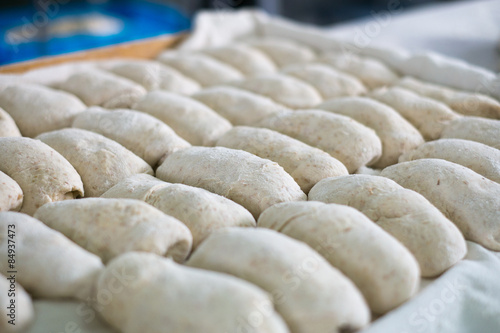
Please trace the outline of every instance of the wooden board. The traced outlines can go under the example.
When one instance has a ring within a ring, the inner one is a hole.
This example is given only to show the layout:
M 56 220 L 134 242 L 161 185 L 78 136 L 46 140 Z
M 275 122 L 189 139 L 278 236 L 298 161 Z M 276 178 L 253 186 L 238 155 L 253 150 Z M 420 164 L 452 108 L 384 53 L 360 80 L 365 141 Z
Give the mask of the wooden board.
M 43 57 L 37 59 L 1 66 L 0 67 L 0 73 L 9 74 L 22 73 L 37 68 L 74 61 L 106 59 L 113 58 L 125 58 L 148 59 L 154 58 L 165 49 L 174 46 L 186 36 L 186 33 L 179 33 L 177 34 L 171 34 L 145 39 L 98 48 L 55 56 Z

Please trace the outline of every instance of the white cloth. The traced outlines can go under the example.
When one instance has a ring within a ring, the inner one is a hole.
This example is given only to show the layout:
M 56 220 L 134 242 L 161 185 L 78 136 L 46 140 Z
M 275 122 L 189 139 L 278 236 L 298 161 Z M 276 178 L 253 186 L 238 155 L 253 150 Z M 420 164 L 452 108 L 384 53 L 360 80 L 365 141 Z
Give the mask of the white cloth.
M 465 259 L 434 280 L 422 280 L 422 288 L 418 295 L 393 311 L 374 321 L 363 333 L 418 333 L 422 332 L 431 333 L 500 332 L 500 253 L 489 251 L 474 243 L 468 242 L 469 253 Z M 184 49 L 194 49 L 230 43 L 233 39 L 248 35 L 268 35 L 292 38 L 320 49 L 352 49 L 352 44 L 341 40 L 347 40 L 355 27 L 363 27 L 366 21 L 327 30 L 301 25 L 279 18 L 274 18 L 257 11 L 246 11 L 226 12 L 204 12 L 198 15 L 194 32 L 188 40 L 180 46 Z M 489 70 L 438 54 L 423 52 L 414 55 L 407 50 L 378 46 L 393 41 L 408 41 L 399 43 L 403 46 L 411 45 L 413 39 L 420 40 L 431 39 L 436 32 L 435 27 L 415 26 L 413 32 L 406 35 L 402 34 L 398 37 L 381 34 L 367 47 L 359 49 L 361 53 L 379 58 L 405 74 L 413 75 L 426 80 L 468 90 L 486 92 L 500 98 L 500 76 Z M 70 301 L 55 301 L 35 300 L 36 322 L 28 333 L 51 332 L 109 333 L 114 332 L 97 318 L 90 321 L 88 315 L 82 314 L 82 303 Z M 397 30 L 404 24 L 407 16 L 409 23 L 421 14 L 411 12 L 394 18 L 391 31 Z M 470 8 L 461 3 L 447 6 L 447 13 L 454 13 L 456 5 L 470 12 Z M 467 26 L 457 31 L 460 36 L 474 27 Z M 497 0 L 494 4 L 488 2 L 487 7 L 499 8 Z M 480 10 L 485 16 L 489 10 Z M 460 19 L 466 16 L 461 10 Z M 439 37 L 434 42 L 439 43 Z

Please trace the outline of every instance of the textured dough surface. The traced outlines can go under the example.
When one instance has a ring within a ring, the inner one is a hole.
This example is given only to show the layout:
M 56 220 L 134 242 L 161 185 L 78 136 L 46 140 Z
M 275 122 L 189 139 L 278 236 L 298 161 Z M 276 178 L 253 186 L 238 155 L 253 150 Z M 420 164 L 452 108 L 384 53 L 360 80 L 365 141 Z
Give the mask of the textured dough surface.
M 428 142 L 407 153 L 401 155 L 398 162 L 405 162 L 420 159 L 433 158 L 446 160 L 466 167 L 485 177 L 494 181 L 500 184 L 500 150 L 488 146 L 477 142 L 467 140 L 455 139 L 442 139 Z
M 305 193 L 307 194 L 311 188 L 315 184 L 323 178 L 347 175 L 348 171 L 344 165 L 327 153 L 281 133 L 267 129 L 250 127 L 238 126 L 230 130 L 218 140 L 216 145 L 234 149 L 238 149 L 243 150 L 263 158 L 268 159 L 277 163 L 284 168 L 286 172 L 290 174 Z
M 243 73 L 243 74 L 251 76 L 261 74 L 272 73 L 277 71 L 276 66 L 272 60 L 258 49 L 252 48 L 242 44 L 235 44 L 221 47 L 206 49 L 203 52 L 220 61 L 228 64 L 234 67 Z
M 356 284 L 365 297 L 372 311 L 378 314 L 383 314 L 398 306 L 409 299 L 417 292 L 420 279 L 420 270 L 417 262 L 413 256 L 404 246 L 365 216 L 357 210 L 347 206 L 309 201 L 310 202 L 293 202 L 277 204 L 269 208 L 259 217 L 258 226 L 275 230 L 288 236 L 304 242 L 314 249 Z
M 405 77 L 398 81 L 397 85 L 416 92 L 421 95 L 438 100 L 446 104 L 452 109 L 459 113 L 470 116 L 476 116 L 496 119 L 500 119 L 500 102 L 489 96 L 477 93 L 455 90 L 447 87 L 418 80 L 412 77 Z
M 23 136 L 34 137 L 42 133 L 71 126 L 74 116 L 85 110 L 86 106 L 76 97 L 66 92 L 56 90 L 43 86 L 31 84 L 25 84 L 21 85 L 12 85 L 0 91 L 0 108 L 2 108 L 12 117 Z
M 15 122 L 11 116 L 4 110 L 0 107 L 0 137 L 18 137 L 22 136 Z
M 178 135 L 193 145 L 197 145 L 212 146 L 218 138 L 232 127 L 230 122 L 205 105 L 193 99 L 186 97 L 163 91 L 156 91 L 149 93 L 134 106 L 134 109 L 144 112 L 162 121 L 172 128 Z
M 285 107 L 275 102 L 271 99 L 245 90 L 226 86 L 216 86 L 218 87 L 206 88 L 191 96 L 193 98 L 203 103 L 231 122 L 234 125 L 251 125 L 267 117 L 287 109 Z
M 128 198 L 141 200 L 169 215 L 175 217 L 186 225 L 192 233 L 193 239 L 193 249 L 197 247 L 210 233 L 221 228 L 230 227 L 255 227 L 256 223 L 250 212 L 238 204 L 224 197 L 200 188 L 181 184 L 171 184 L 145 174 L 139 174 L 130 177 L 119 183 L 101 196 L 107 198 Z
M 418 95 L 411 91 L 403 88 L 397 87 L 381 88 L 371 92 L 369 96 L 391 107 L 418 129 L 422 135 L 426 140 L 434 140 L 439 138 L 445 126 L 455 119 L 460 118 L 460 115 L 451 110 L 448 106 L 438 101 Z
M 332 52 L 327 52 L 319 57 L 318 61 L 355 76 L 359 78 L 369 89 L 373 89 L 394 84 L 398 79 L 398 75 L 385 64 L 373 58 L 366 57 L 362 57 L 352 53 L 344 54 Z
M 348 117 L 321 110 L 299 110 L 301 111 L 285 112 L 269 117 L 257 123 L 255 126 L 267 128 L 289 136 L 326 152 L 344 164 L 350 173 L 354 172 L 362 166 L 371 165 L 380 158 L 382 151 L 382 145 L 380 140 L 375 131 Z
M 452 138 L 468 140 L 479 142 L 497 149 L 500 149 L 500 120 L 496 120 L 477 117 L 462 117 L 451 122 L 445 127 L 440 138 Z
M 387 178 L 367 175 L 352 175 L 348 176 L 325 179 L 317 184 L 310 192 L 309 199 L 323 202 L 347 205 L 359 210 L 379 226 L 397 239 L 410 250 L 417 260 L 423 277 L 431 277 L 439 275 L 464 257 L 467 250 L 464 238 L 456 226 L 444 216 L 441 212 L 422 196 L 415 192 L 404 188 Z
M 97 295 L 109 293 L 110 286 L 120 285 L 119 292 L 113 293 L 110 301 L 99 308 L 101 314 L 108 323 L 123 333 L 192 332 L 220 333 L 227 332 L 272 333 L 288 333 L 289 331 L 281 318 L 274 310 L 269 296 L 256 286 L 228 275 L 182 266 L 153 254 L 133 252 L 125 254 L 111 261 L 99 278 L 97 284 Z M 261 320 L 257 326 L 251 319 L 256 313 Z M 117 282 L 116 272 L 121 273 L 121 284 Z
M 382 168 L 397 163 L 399 156 L 404 153 L 418 146 L 425 141 L 419 131 L 392 108 L 374 100 L 363 97 L 345 97 L 330 100 L 320 104 L 317 108 L 350 117 L 366 126 L 375 130 L 382 143 L 382 154 L 379 160 L 373 166 L 378 168 Z
M 486 178 L 467 168 L 457 164 L 440 159 L 421 159 L 402 163 L 383 169 L 381 176 L 387 177 L 395 181 L 402 186 L 420 193 L 425 197 L 447 217 L 455 223 L 467 239 L 478 243 L 491 250 L 500 251 L 500 184 Z
M 231 82 L 227 84 L 259 94 L 268 97 L 285 106 L 292 109 L 309 108 L 321 103 L 323 99 L 317 90 L 311 85 L 294 77 L 276 73 L 276 74 L 261 75 L 248 78 L 244 80 Z
M 0 222 L 1 226 L 0 237 L 0 247 L 7 250 L 8 232 L 8 225 L 15 225 L 11 230 L 15 230 L 16 258 L 15 268 L 17 272 L 17 280 L 33 297 L 50 298 L 70 297 L 85 301 L 90 297 L 96 279 L 103 267 L 101 260 L 96 256 L 78 246 L 60 233 L 48 227 L 41 222 L 27 215 L 13 212 L 0 212 Z M 8 275 L 7 271 L 13 270 L 8 265 L 7 251 L 1 251 L 0 273 Z
M 268 56 L 276 63 L 278 67 L 282 67 L 299 63 L 306 63 L 315 59 L 316 55 L 314 51 L 306 45 L 292 41 L 293 40 L 271 37 L 264 38 L 254 38 L 248 39 L 243 42 L 251 47 L 255 48 L 266 54 Z
M 52 148 L 39 140 L 21 137 L 13 137 L 9 138 L 0 138 L 0 171 L 3 172 L 15 181 L 21 187 L 24 197 L 21 212 L 32 216 L 38 208 L 49 202 L 73 199 L 80 197 L 84 195 L 84 187 L 80 176 L 75 169 L 62 155 Z
M 111 111 L 106 110 L 99 107 L 91 107 L 76 117 L 73 123 L 73 127 L 95 132 L 117 142 L 147 162 L 150 166 L 154 167 L 160 163 L 168 155 L 178 150 L 191 146 L 189 143 L 180 137 L 166 124 L 150 115 L 132 110 L 118 109 Z
M 185 75 L 197 81 L 203 86 L 211 86 L 231 81 L 244 79 L 244 77 L 242 73 L 233 67 L 204 54 L 196 54 L 181 52 L 167 51 L 159 55 L 158 60 L 176 69 Z
M 172 258 L 177 262 L 182 263 L 190 253 L 192 244 L 192 236 L 187 227 L 178 220 L 139 200 L 124 199 L 85 198 L 84 199 L 53 203 L 49 203 L 39 208 L 33 216 L 51 228 L 58 231 L 88 251 L 99 256 L 104 263 L 124 253 L 134 251 L 149 252 Z
M 295 333 L 310 332 L 323 333 L 335 331 L 354 331 L 367 325 L 370 319 L 370 313 L 363 297 L 351 281 L 307 245 L 274 231 L 261 228 L 253 229 L 228 228 L 213 233 L 200 245 L 187 262 L 188 266 L 212 270 L 233 275 L 255 284 L 271 294 L 276 308 L 288 325 L 291 331 Z
M 257 218 L 262 211 L 272 205 L 280 202 L 306 200 L 307 197 L 290 175 L 276 163 L 256 156 L 244 151 L 219 147 L 210 148 L 204 147 L 191 147 L 174 153 L 165 159 L 163 163 L 157 170 L 157 177 L 168 182 L 184 184 L 203 188 L 232 200 L 246 208 Z
M 65 81 L 59 85 L 60 89 L 70 92 L 77 96 L 88 106 L 102 106 L 108 108 L 130 107 L 136 101 L 147 93 L 144 87 L 126 78 L 98 69 L 89 69 L 84 72 L 79 72 L 72 75 Z
M 149 91 L 158 90 L 165 90 L 184 95 L 189 95 L 199 90 L 201 87 L 199 83 L 185 76 L 176 70 L 158 62 L 150 61 L 140 61 L 129 61 L 115 66 L 110 69 L 110 71 L 117 75 L 121 76 L 140 84 Z
M 95 197 L 99 196 L 120 181 L 133 174 L 142 173 L 153 174 L 153 170 L 146 162 L 118 143 L 99 134 L 81 129 L 71 128 L 45 133 L 38 137 L 38 139 L 50 146 L 66 158 L 79 173 L 83 182 L 86 197 Z
M 325 100 L 338 97 L 359 95 L 367 92 L 366 88 L 360 80 L 353 76 L 336 70 L 329 66 L 318 63 L 312 64 L 293 65 L 285 68 L 281 71 L 287 75 L 293 76 L 306 82 L 315 87 Z
M 23 192 L 21 188 L 17 182 L 7 175 L 0 170 L 0 211 L 18 211 L 21 209 L 23 201 Z

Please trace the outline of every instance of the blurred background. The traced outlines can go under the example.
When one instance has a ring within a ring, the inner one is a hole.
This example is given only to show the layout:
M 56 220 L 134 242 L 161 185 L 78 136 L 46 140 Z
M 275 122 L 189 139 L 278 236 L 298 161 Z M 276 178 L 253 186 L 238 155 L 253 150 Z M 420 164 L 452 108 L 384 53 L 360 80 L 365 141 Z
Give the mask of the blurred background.
M 348 1 L 334 0 L 182 0 L 57 0 L 12 1 L 0 2 L 0 32 L 3 37 L 0 42 L 0 65 L 49 55 L 53 55 L 92 48 L 171 33 L 184 31 L 190 28 L 192 19 L 199 9 L 234 10 L 245 7 L 259 7 L 272 14 L 286 17 L 299 21 L 323 26 L 368 17 L 377 11 L 386 9 L 391 1 L 400 5 L 407 9 L 439 2 L 453 2 L 442 0 L 352 0 Z

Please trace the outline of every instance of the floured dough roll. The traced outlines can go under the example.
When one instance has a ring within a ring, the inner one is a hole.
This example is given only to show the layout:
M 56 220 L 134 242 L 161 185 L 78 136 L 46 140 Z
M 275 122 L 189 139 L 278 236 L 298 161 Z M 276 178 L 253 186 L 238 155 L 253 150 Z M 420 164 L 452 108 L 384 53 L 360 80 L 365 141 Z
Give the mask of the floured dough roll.
M 403 88 L 397 87 L 383 88 L 377 89 L 369 94 L 370 97 L 390 106 L 419 130 L 425 140 L 434 140 L 439 138 L 445 126 L 455 119 L 460 118 L 458 114 L 454 112 L 446 105 L 438 101 L 418 95 L 411 91 Z
M 274 63 L 270 58 L 257 49 L 241 44 L 236 44 L 217 48 L 205 49 L 203 52 L 220 61 L 228 64 L 236 68 L 244 74 L 247 75 L 253 75 L 271 73 L 278 71 Z
M 42 133 L 71 126 L 74 116 L 87 108 L 79 99 L 68 93 L 51 89 L 47 87 L 31 84 L 24 84 L 10 86 L 0 91 L 0 107 L 4 109 L 12 117 L 23 136 L 34 137 Z
M 135 60 L 118 64 L 109 70 L 113 73 L 131 80 L 145 87 L 148 91 L 157 90 L 165 90 L 185 95 L 189 95 L 199 90 L 201 87 L 199 83 L 185 76 L 176 70 L 172 68 L 155 61 L 145 61 Z
M 307 245 L 274 231 L 261 228 L 253 229 L 228 228 L 213 233 L 200 245 L 187 262 L 188 266 L 212 270 L 233 275 L 255 284 L 271 294 L 276 308 L 286 322 L 292 333 L 313 332 L 319 333 L 328 332 L 348 332 L 355 331 L 367 325 L 370 319 L 370 314 L 364 299 L 352 282 Z
M 316 56 L 313 50 L 307 46 L 290 40 L 278 38 L 272 38 L 268 37 L 266 38 L 254 38 L 246 40 L 244 43 L 263 52 L 268 56 L 280 67 L 286 66 L 299 63 L 305 63 L 314 60 Z
M 236 80 L 240 80 L 244 78 L 243 74 L 233 67 L 225 63 L 219 61 L 207 55 L 171 51 L 167 51 L 159 55 L 158 60 L 176 69 L 185 75 L 197 81 L 203 86 L 210 86 Z
M 427 277 L 437 276 L 463 258 L 467 251 L 464 239 L 458 228 L 427 200 L 416 192 L 405 189 L 387 178 L 367 175 L 352 175 L 348 176 L 324 179 L 311 189 L 308 200 L 347 205 L 359 210 L 406 246 L 415 257 L 420 265 L 422 276 Z
M 12 178 L 8 176 L 4 173 L 0 171 L 0 211 L 20 211 L 23 201 L 23 192 L 20 186 Z
M 232 127 L 229 121 L 222 117 L 214 111 L 203 104 L 190 98 L 163 91 L 157 91 L 149 93 L 134 106 L 134 109 L 147 113 L 159 119 L 168 125 L 180 136 L 193 145 L 199 145 L 212 146 L 218 138 Z
M 415 148 L 425 141 L 419 131 L 392 108 L 374 100 L 362 97 L 344 97 L 330 100 L 316 107 L 325 110 L 350 117 L 363 124 L 375 130 L 382 143 L 382 156 L 373 166 L 378 168 L 382 168 L 397 163 L 398 159 L 400 155 Z
M 176 261 L 182 263 L 190 253 L 192 244 L 192 237 L 188 228 L 178 220 L 139 200 L 123 199 L 88 198 L 84 199 L 45 204 L 33 216 L 52 228 L 60 232 L 73 241 L 87 250 L 99 256 L 105 263 L 117 256 L 126 252 L 136 251 L 149 252 L 172 258 Z
M 19 137 L 22 135 L 21 134 L 15 122 L 9 114 L 0 107 L 0 137 Z
M 99 107 L 92 107 L 77 116 L 73 123 L 73 127 L 88 130 L 105 136 L 119 143 L 147 162 L 150 166 L 154 167 L 159 164 L 168 155 L 178 150 L 191 146 L 189 143 L 180 137 L 167 125 L 156 118 L 144 113 L 131 110 L 119 109 L 111 111 L 106 110 Z
M 1 252 L 0 273 L 8 275 L 8 271 L 17 270 L 16 279 L 33 297 L 48 298 L 73 297 L 86 301 L 91 295 L 95 280 L 103 267 L 101 260 L 93 254 L 84 250 L 58 232 L 48 227 L 41 222 L 24 214 L 12 212 L 0 212 L 0 224 L 2 225 L 0 233 L 0 246 L 4 249 L 8 249 L 8 241 L 14 233 L 8 230 L 15 231 L 15 263 L 9 263 L 7 251 Z
M 373 312 L 379 314 L 383 314 L 401 304 L 413 296 L 417 292 L 420 279 L 420 270 L 417 262 L 411 253 L 398 241 L 376 225 L 364 215 L 356 210 L 347 206 L 332 204 L 327 205 L 322 202 L 294 202 L 277 204 L 269 208 L 259 217 L 258 226 L 275 230 L 293 238 L 304 242 L 314 249 L 355 283 L 363 294 Z
M 227 83 L 233 86 L 266 96 L 287 107 L 294 109 L 313 107 L 322 101 L 322 97 L 314 87 L 309 84 L 294 77 L 281 74 L 271 74 L 267 75 L 261 75 L 248 78 L 245 80 Z
M 380 139 L 372 129 L 367 127 L 348 117 L 343 116 L 320 110 L 305 110 L 282 113 L 267 118 L 258 123 L 257 126 L 268 128 L 287 135 L 326 152 L 344 164 L 350 173 L 356 171 L 359 167 L 372 164 L 380 158 L 382 151 L 382 145 Z
M 467 140 L 455 139 L 442 139 L 426 143 L 409 152 L 404 154 L 399 158 L 399 162 L 405 162 L 420 159 L 432 158 L 445 160 L 462 165 L 474 171 L 479 174 L 500 184 L 500 150 L 488 146 L 477 142 Z
M 120 181 L 131 175 L 139 173 L 144 173 L 153 174 L 152 168 L 143 160 L 128 150 L 118 143 L 99 134 L 84 130 L 72 128 L 45 133 L 38 137 L 38 139 L 50 146 L 66 158 L 74 167 L 80 175 L 83 182 L 86 197 L 92 197 L 99 196 Z
M 145 174 L 139 174 L 130 177 L 119 183 L 101 196 L 107 198 L 128 198 L 142 200 L 165 213 L 176 218 L 185 224 L 191 232 L 193 237 L 193 248 L 197 247 L 212 231 L 227 227 L 255 227 L 256 223 L 251 213 L 238 204 L 226 198 L 203 189 L 182 184 L 171 184 Z
M 28 328 L 34 319 L 34 310 L 32 301 L 30 295 L 26 292 L 22 286 L 15 282 L 17 275 L 11 276 L 13 275 L 7 273 L 6 276 L 0 274 L 0 289 L 2 292 L 0 295 L 0 314 L 2 318 L 0 321 L 0 331 L 5 333 L 26 332 Z
M 109 285 L 116 285 L 116 272 L 126 272 L 126 280 L 119 292 L 113 293 L 108 302 L 96 305 L 96 308 L 109 324 L 123 333 L 190 332 L 218 333 L 225 332 L 278 333 L 288 333 L 289 331 L 281 318 L 275 311 L 268 295 L 256 286 L 228 275 L 196 269 L 176 264 L 172 261 L 153 254 L 133 252 L 125 254 L 111 261 L 99 278 L 97 284 L 97 299 L 109 294 Z
M 287 108 L 275 102 L 271 99 L 248 91 L 232 87 L 219 86 L 210 88 L 204 89 L 192 95 L 191 97 L 203 103 L 231 122 L 234 125 L 250 125 L 276 113 L 281 112 Z
M 277 164 L 244 151 L 219 147 L 210 148 L 202 147 L 191 147 L 171 154 L 157 170 L 157 177 L 169 182 L 184 184 L 203 188 L 232 200 L 246 208 L 257 218 L 262 211 L 272 205 L 280 202 L 306 200 L 307 197 L 290 175 Z
M 328 52 L 319 57 L 318 61 L 334 67 L 340 70 L 355 76 L 359 78 L 369 89 L 379 88 L 378 87 L 391 85 L 398 80 L 398 75 L 386 65 L 377 59 L 366 57 L 361 57 L 352 53 L 341 54 L 341 53 Z
M 294 65 L 284 68 L 282 72 L 288 75 L 293 76 L 306 82 L 315 87 L 324 99 L 328 99 L 337 97 L 359 95 L 366 92 L 366 88 L 360 80 L 351 75 L 334 70 L 332 67 L 321 64 L 306 64 L 304 65 Z
M 89 69 L 84 72 L 80 72 L 72 75 L 65 81 L 59 84 L 59 88 L 74 94 L 80 98 L 87 106 L 102 106 L 108 108 L 130 107 L 136 101 L 146 94 L 145 88 L 138 84 L 130 80 L 99 69 Z
M 441 101 L 449 106 L 455 111 L 464 115 L 486 117 L 496 119 L 500 119 L 500 103 L 492 97 L 474 92 L 459 91 L 443 86 L 426 82 L 420 81 L 412 77 L 405 77 L 398 82 L 397 85 L 416 92 L 421 95 Z
M 51 147 L 37 140 L 26 138 L 0 138 L 0 170 L 13 179 L 22 189 L 24 196 L 21 212 L 32 216 L 38 208 L 49 202 L 73 199 L 83 196 L 84 192 L 84 188 L 80 176 L 75 169 L 64 157 Z
M 469 140 L 479 142 L 495 148 L 500 149 L 500 120 L 487 119 L 479 117 L 462 117 L 451 122 L 445 127 L 440 138 L 453 138 Z
M 421 159 L 413 161 L 400 163 L 383 170 L 381 176 L 388 177 L 403 186 L 418 192 L 425 197 L 445 215 L 457 225 L 467 239 L 478 243 L 494 251 L 500 251 L 500 184 L 485 178 L 473 171 L 460 165 L 440 159 Z
M 217 141 L 217 145 L 229 148 L 243 150 L 263 158 L 268 159 L 277 163 L 281 166 L 290 174 L 305 193 L 307 194 L 313 185 L 324 178 L 346 175 L 348 174 L 346 167 L 340 162 L 327 153 L 288 136 L 268 129 L 262 128 L 242 127 L 235 127 L 229 131 Z

